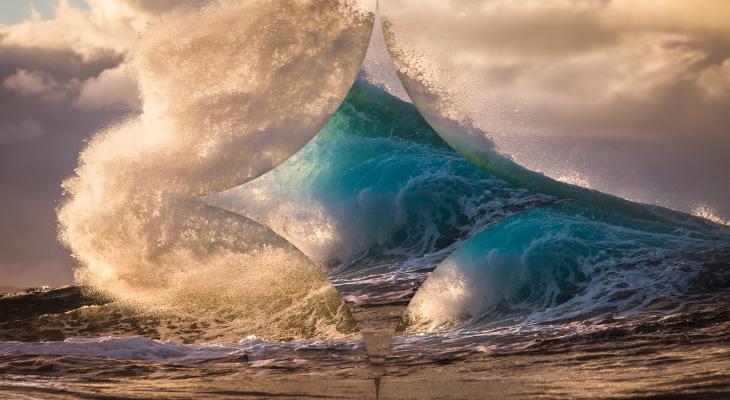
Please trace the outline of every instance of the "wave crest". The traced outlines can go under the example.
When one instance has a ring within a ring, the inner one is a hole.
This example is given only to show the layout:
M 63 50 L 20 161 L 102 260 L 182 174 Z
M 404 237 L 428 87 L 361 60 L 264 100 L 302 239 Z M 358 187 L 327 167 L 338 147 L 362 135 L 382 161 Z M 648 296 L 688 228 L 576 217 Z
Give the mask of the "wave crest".
M 297 301 L 314 301 L 309 293 L 331 296 L 334 290 L 320 271 L 300 253 L 270 231 L 242 217 L 202 204 L 198 197 L 239 185 L 275 167 L 304 145 L 334 113 L 355 79 L 367 47 L 373 23 L 372 13 L 349 0 L 213 2 L 204 7 L 179 9 L 155 22 L 141 38 L 132 63 L 140 84 L 144 105 L 142 113 L 100 132 L 82 152 L 75 175 L 64 182 L 66 200 L 58 212 L 61 238 L 79 262 L 76 279 L 118 299 L 158 312 L 227 313 L 250 316 L 252 334 L 272 336 L 281 328 L 297 337 L 301 327 L 285 327 L 291 322 L 280 316 Z M 316 326 L 320 321 L 302 321 Z

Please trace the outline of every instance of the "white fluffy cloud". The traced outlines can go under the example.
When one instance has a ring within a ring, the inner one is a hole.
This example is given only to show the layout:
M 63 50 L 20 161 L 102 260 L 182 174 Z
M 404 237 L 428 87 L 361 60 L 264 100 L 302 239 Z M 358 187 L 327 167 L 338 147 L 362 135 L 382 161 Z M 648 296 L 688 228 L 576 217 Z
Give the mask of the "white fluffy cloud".
M 137 82 L 128 73 L 124 65 L 105 69 L 97 76 L 93 76 L 83 81 L 73 77 L 64 82 L 60 82 L 50 74 L 44 71 L 31 71 L 19 68 L 16 73 L 7 77 L 2 83 L 3 87 L 28 100 L 34 102 L 37 107 L 42 102 L 62 103 L 74 98 L 73 105 L 86 110 L 110 109 L 125 110 L 136 109 L 139 105 Z
M 87 81 L 83 82 L 78 98 L 75 103 L 76 106 L 82 108 L 90 110 L 106 108 L 133 109 L 139 107 L 139 96 L 137 84 L 126 70 L 124 64 L 117 67 L 104 70 L 96 77 L 89 78 Z
M 152 19 L 177 7 L 204 4 L 208 0 L 87 0 L 89 7 L 84 10 L 75 7 L 66 0 L 59 0 L 53 19 L 43 20 L 39 13 L 34 13 L 28 20 L 9 26 L 0 25 L 0 45 L 44 49 L 70 49 L 87 61 L 112 54 L 126 54 L 132 49 L 138 36 Z
M 65 0 L 61 0 L 55 12 L 55 18 L 48 20 L 43 20 L 38 14 L 34 14 L 29 20 L 10 26 L 0 26 L 0 45 L 42 49 L 69 49 L 82 56 L 86 60 L 91 60 L 112 53 L 120 54 L 128 51 L 135 37 L 135 31 L 123 21 L 108 18 L 94 10 L 80 10 L 72 6 Z
M 541 1 L 471 0 L 450 1 L 428 0 L 388 0 L 381 2 L 381 10 L 391 22 L 390 31 L 396 47 L 402 51 L 401 68 L 439 88 L 446 88 L 457 99 L 451 112 L 468 116 L 491 132 L 506 134 L 528 134 L 609 135 L 665 135 L 675 116 L 661 114 L 680 101 L 691 101 L 700 104 L 709 97 L 720 98 L 730 94 L 724 61 L 730 57 L 730 2 L 719 0 L 684 1 L 572 0 Z M 706 115 L 713 124 L 702 130 L 715 129 L 718 115 Z M 637 113 L 636 106 L 651 112 Z
M 18 69 L 16 73 L 6 78 L 3 83 L 4 87 L 16 93 L 17 95 L 31 98 L 34 100 L 39 100 L 51 102 L 60 102 L 66 100 L 69 94 L 78 84 L 78 80 L 72 79 L 65 83 L 58 82 L 55 78 L 48 73 L 43 71 L 30 71 L 23 69 Z
M 65 58 L 25 68 L 19 68 L 11 75 L 0 78 L 3 88 L 12 92 L 20 99 L 25 99 L 30 102 L 66 102 L 84 110 L 113 109 L 132 109 L 138 107 L 138 95 L 137 86 L 133 79 L 119 63 L 128 59 L 137 38 L 152 18 L 182 4 L 196 4 L 201 2 L 121 0 L 89 0 L 89 10 L 77 9 L 65 0 L 60 0 L 53 19 L 45 20 L 36 12 L 27 20 L 11 26 L 0 25 L 0 50 L 28 51 L 51 54 L 57 58 Z M 76 65 L 74 69 L 79 71 L 100 63 L 109 65 L 93 76 L 78 76 L 56 73 L 54 64 L 68 63 L 70 57 L 76 57 L 70 62 Z

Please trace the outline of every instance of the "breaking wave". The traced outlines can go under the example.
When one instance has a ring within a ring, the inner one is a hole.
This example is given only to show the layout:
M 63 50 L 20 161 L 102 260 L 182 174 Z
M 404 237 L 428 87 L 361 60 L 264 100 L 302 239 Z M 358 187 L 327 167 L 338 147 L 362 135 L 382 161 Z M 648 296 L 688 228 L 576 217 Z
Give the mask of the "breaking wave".
M 134 59 L 145 105 L 142 114 L 100 133 L 83 152 L 75 175 L 64 183 L 68 199 L 59 211 L 61 237 L 81 264 L 76 279 L 122 302 L 153 313 L 185 313 L 247 326 L 236 334 L 254 334 L 268 338 L 340 338 L 354 331 L 353 323 L 329 279 L 340 288 L 374 281 L 385 294 L 394 282 L 414 282 L 434 271 L 412 302 L 402 329 L 415 332 L 457 328 L 463 330 L 518 323 L 538 324 L 575 319 L 675 310 L 698 296 L 712 297 L 730 290 L 730 232 L 727 227 L 667 209 L 640 204 L 555 180 L 521 167 L 492 149 L 476 129 L 430 111 L 427 123 L 415 107 L 360 79 L 351 87 L 369 39 L 372 17 L 349 3 L 321 1 L 279 3 L 286 11 L 267 8 L 262 1 L 238 5 L 223 3 L 165 18 L 147 32 Z M 272 48 L 285 49 L 278 57 L 267 57 Z M 275 21 L 262 29 L 251 20 Z M 442 133 L 459 132 L 442 140 L 432 126 Z M 183 44 L 168 46 L 170 36 Z M 202 28 L 188 33 L 191 24 Z
M 321 322 L 305 309 L 316 309 L 319 302 L 341 302 L 323 274 L 303 255 L 271 231 L 243 217 L 203 204 L 199 197 L 237 186 L 270 170 L 306 144 L 336 111 L 356 76 L 365 54 L 373 23 L 372 10 L 350 0 L 272 1 L 216 1 L 204 6 L 179 8 L 149 27 L 140 40 L 131 63 L 139 82 L 144 106 L 140 115 L 118 123 L 95 136 L 81 154 L 75 175 L 63 183 L 67 199 L 58 211 L 61 238 L 81 265 L 76 271 L 77 282 L 93 287 L 118 300 L 151 312 L 214 314 L 224 319 L 246 315 L 253 333 L 299 337 L 312 330 L 290 325 L 333 325 L 332 321 Z M 282 317 L 296 314 L 299 320 Z M 337 311 L 334 320 L 344 317 Z

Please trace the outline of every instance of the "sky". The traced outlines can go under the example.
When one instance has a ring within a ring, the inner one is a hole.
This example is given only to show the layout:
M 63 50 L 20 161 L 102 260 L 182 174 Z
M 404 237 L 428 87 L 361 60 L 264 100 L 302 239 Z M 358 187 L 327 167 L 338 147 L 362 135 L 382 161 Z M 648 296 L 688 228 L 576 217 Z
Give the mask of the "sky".
M 29 18 L 33 10 L 37 11 L 45 18 L 52 18 L 56 6 L 59 0 L 3 0 L 0 4 L 0 24 L 12 24 L 17 23 Z M 80 9 L 86 9 L 87 5 L 85 1 L 81 0 L 71 0 L 69 3 Z

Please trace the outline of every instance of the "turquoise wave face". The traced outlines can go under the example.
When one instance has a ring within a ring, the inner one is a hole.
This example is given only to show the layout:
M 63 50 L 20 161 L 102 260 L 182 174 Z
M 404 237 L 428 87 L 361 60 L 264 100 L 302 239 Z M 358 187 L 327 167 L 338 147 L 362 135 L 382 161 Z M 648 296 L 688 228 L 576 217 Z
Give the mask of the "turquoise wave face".
M 470 238 L 441 264 L 428 279 L 410 305 L 410 318 L 433 328 L 444 326 L 481 327 L 499 325 L 511 321 L 543 323 L 554 321 L 586 319 L 606 314 L 628 316 L 641 312 L 660 312 L 675 311 L 698 295 L 721 296 L 730 286 L 730 236 L 728 232 L 707 234 L 678 229 L 671 233 L 662 233 L 625 226 L 625 216 L 617 216 L 622 223 L 615 224 L 577 213 L 574 206 L 559 204 L 531 210 L 509 218 Z
M 298 153 L 273 171 L 247 184 L 208 200 L 211 204 L 240 213 L 269 227 L 295 245 L 318 264 L 330 267 L 332 280 L 370 276 L 383 271 L 430 271 L 455 248 L 458 242 L 507 216 L 549 201 L 547 197 L 509 184 L 491 175 L 459 155 L 443 142 L 412 106 L 360 80 L 353 88 L 336 115 L 311 142 Z
M 607 312 L 626 312 L 674 307 L 698 292 L 729 289 L 730 229 L 688 215 L 640 204 L 559 182 L 522 169 L 507 159 L 466 159 L 450 148 L 421 117 L 414 107 L 361 80 L 357 82 L 333 119 L 307 146 L 277 169 L 245 185 L 209 199 L 210 203 L 242 214 L 272 228 L 320 264 L 330 268 L 330 277 L 337 283 L 377 276 L 386 280 L 408 273 L 427 273 L 439 266 L 410 304 L 410 317 L 422 327 L 459 326 L 463 328 L 515 319 L 541 321 L 592 316 Z

